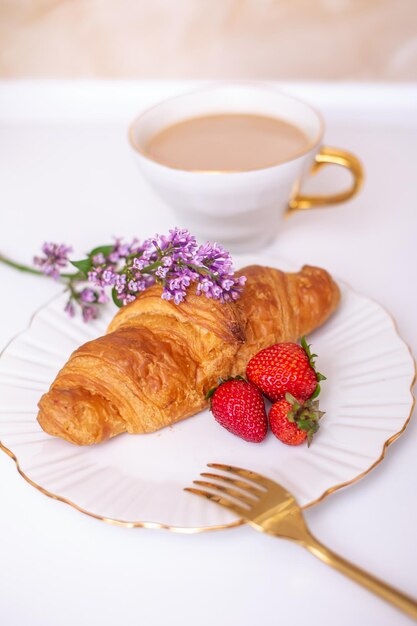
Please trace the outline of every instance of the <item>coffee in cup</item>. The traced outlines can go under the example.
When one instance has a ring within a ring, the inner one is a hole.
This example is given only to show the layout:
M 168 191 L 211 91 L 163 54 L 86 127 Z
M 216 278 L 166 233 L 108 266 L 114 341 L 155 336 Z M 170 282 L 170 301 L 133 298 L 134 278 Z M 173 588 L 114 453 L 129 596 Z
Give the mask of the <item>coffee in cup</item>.
M 359 190 L 363 177 L 361 164 L 354 155 L 344 150 L 321 145 L 324 129 L 323 119 L 315 109 L 302 101 L 287 95 L 271 85 L 233 83 L 216 85 L 161 102 L 139 115 L 130 127 L 130 137 L 141 171 L 156 193 L 177 212 L 177 224 L 192 231 L 200 240 L 218 241 L 234 252 L 257 250 L 274 238 L 279 229 L 280 219 L 284 213 L 336 204 L 352 198 Z M 327 164 L 339 165 L 350 170 L 353 179 L 351 187 L 337 194 L 317 196 L 304 196 L 300 190 L 303 179 Z
M 306 151 L 310 145 L 309 139 L 300 128 L 282 119 L 253 114 L 222 113 L 218 114 L 193 117 L 176 123 L 163 129 L 150 138 L 144 149 L 145 154 L 150 158 L 166 166 L 189 171 L 212 172 L 220 171 L 225 172 L 249 171 L 272 166 L 291 160 Z

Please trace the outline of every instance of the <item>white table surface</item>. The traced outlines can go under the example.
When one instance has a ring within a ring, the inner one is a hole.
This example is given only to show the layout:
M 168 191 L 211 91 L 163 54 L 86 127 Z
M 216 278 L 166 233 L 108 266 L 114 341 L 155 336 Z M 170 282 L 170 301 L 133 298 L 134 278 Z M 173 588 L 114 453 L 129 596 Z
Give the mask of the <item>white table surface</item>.
M 196 535 L 178 535 L 168 531 L 118 528 L 99 522 L 37 492 L 19 476 L 11 459 L 0 453 L 0 621 L 6 626 L 128 625 L 227 625 L 326 624 L 406 625 L 411 620 L 323 564 L 296 545 L 256 533 L 248 527 Z M 147 104 L 191 87 L 185 82 L 138 82 L 0 83 L 0 251 L 28 262 L 44 240 L 71 242 L 79 252 L 110 239 L 111 234 L 146 237 L 176 224 L 169 208 L 156 199 L 138 175 L 126 138 L 126 125 Z M 321 108 L 327 121 L 326 142 L 355 151 L 362 159 L 367 173 L 363 192 L 348 205 L 297 215 L 283 223 L 280 235 L 268 251 L 295 261 L 321 265 L 385 306 L 396 319 L 399 332 L 417 355 L 417 293 L 415 277 L 417 266 L 416 152 L 417 148 L 417 87 L 409 86 L 334 84 L 292 84 L 285 87 Z M 412 419 L 404 435 L 389 448 L 385 460 L 360 482 L 334 494 L 305 514 L 313 533 L 335 551 L 410 594 L 417 597 L 417 571 L 416 420 Z M 26 326 L 32 312 L 58 290 L 57 285 L 0 266 L 0 345 Z M 346 182 L 341 173 L 332 177 L 332 186 Z M 330 185 L 330 176 L 314 184 Z

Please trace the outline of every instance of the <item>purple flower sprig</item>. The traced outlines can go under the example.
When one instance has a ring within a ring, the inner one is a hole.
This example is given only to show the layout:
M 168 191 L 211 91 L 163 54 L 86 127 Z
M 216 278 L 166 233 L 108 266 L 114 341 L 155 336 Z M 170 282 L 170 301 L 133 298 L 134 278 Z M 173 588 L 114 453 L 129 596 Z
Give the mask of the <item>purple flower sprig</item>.
M 112 253 L 107 257 L 94 258 L 88 272 L 88 281 L 100 289 L 111 287 L 114 302 L 119 305 L 125 305 L 135 300 L 139 293 L 156 283 L 162 284 L 162 298 L 180 304 L 184 301 L 188 288 L 195 282 L 197 294 L 225 302 L 237 300 L 245 281 L 245 277 L 236 278 L 234 274 L 230 254 L 220 245 L 207 243 L 201 246 L 197 244 L 196 239 L 186 230 L 175 229 L 169 230 L 168 236 L 157 236 L 146 240 L 141 244 L 136 240 L 127 245 L 118 240 Z
M 66 267 L 68 262 L 68 255 L 72 252 L 72 248 L 63 244 L 50 243 L 45 242 L 42 247 L 43 257 L 35 256 L 33 260 L 35 266 L 39 268 L 42 273 L 55 279 L 60 278 L 60 270 Z
M 85 258 L 78 261 L 69 261 L 71 248 L 63 244 L 45 243 L 42 248 L 43 255 L 33 258 L 36 269 L 17 264 L 1 256 L 0 260 L 18 269 L 48 276 L 66 284 L 69 296 L 65 309 L 70 316 L 74 316 L 78 307 L 80 309 L 85 322 L 98 317 L 100 305 L 109 300 L 109 291 L 116 306 L 122 306 L 134 301 L 144 290 L 158 282 L 162 287 L 161 297 L 178 305 L 183 302 L 189 289 L 193 286 L 196 295 L 218 300 L 223 303 L 235 301 L 240 297 L 246 278 L 235 276 L 231 256 L 222 246 L 208 242 L 200 246 L 188 230 L 175 228 L 165 236 L 156 235 L 142 242 L 136 239 L 129 243 L 117 238 L 114 243 L 92 249 Z M 70 273 L 64 272 L 70 263 L 77 271 Z

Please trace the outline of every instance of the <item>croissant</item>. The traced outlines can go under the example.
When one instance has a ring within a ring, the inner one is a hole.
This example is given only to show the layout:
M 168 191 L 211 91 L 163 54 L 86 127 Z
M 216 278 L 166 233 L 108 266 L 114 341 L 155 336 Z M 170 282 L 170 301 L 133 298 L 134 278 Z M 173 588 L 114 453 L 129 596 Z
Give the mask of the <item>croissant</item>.
M 293 341 L 320 326 L 336 308 L 340 297 L 339 289 L 328 273 L 322 269 L 305 265 L 299 273 L 288 273 L 262 266 L 249 266 L 238 272 L 248 278 L 240 300 L 225 304 L 190 293 L 180 306 L 161 298 L 161 286 L 155 285 L 144 292 L 135 301 L 120 309 L 110 324 L 106 335 L 82 345 L 71 356 L 39 403 L 38 421 L 45 432 L 80 445 L 98 443 L 121 433 L 149 433 L 191 416 L 206 407 L 205 395 L 219 378 L 244 374 L 248 360 L 260 349 L 280 341 Z

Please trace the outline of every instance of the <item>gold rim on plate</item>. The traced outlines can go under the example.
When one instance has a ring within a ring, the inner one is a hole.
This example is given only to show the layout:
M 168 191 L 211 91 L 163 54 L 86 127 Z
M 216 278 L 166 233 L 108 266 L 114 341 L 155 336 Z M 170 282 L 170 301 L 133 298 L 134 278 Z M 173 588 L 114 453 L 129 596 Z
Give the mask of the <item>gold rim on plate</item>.
M 128 528 L 137 528 L 160 529 L 178 533 L 190 534 L 234 528 L 246 524 L 245 520 L 241 519 L 225 524 L 202 527 L 180 527 L 158 522 L 134 521 L 128 521 L 105 517 L 90 512 L 64 497 L 49 491 L 35 482 L 23 471 L 15 454 L 0 441 L 0 449 L 14 461 L 18 473 L 33 487 L 45 495 L 55 500 L 65 503 L 80 512 L 88 516 L 112 525 Z M 414 368 L 413 377 L 410 386 L 410 393 L 412 400 L 410 412 L 401 429 L 384 442 L 380 456 L 370 467 L 351 480 L 340 483 L 328 489 L 316 499 L 300 508 L 305 510 L 319 503 L 333 493 L 343 488 L 356 483 L 363 478 L 382 462 L 388 448 L 406 429 L 412 416 L 416 400 L 412 391 L 416 378 L 417 369 L 415 360 L 410 347 L 399 334 L 396 322 L 390 313 L 378 303 L 375 303 L 382 308 L 391 320 L 395 331 L 398 337 L 407 348 L 412 360 Z M 26 329 L 16 334 L 6 345 L 0 353 L 0 358 L 15 339 L 28 330 L 37 314 L 51 302 L 60 297 L 61 293 L 52 298 L 34 312 Z M 367 299 L 376 302 L 369 298 Z

